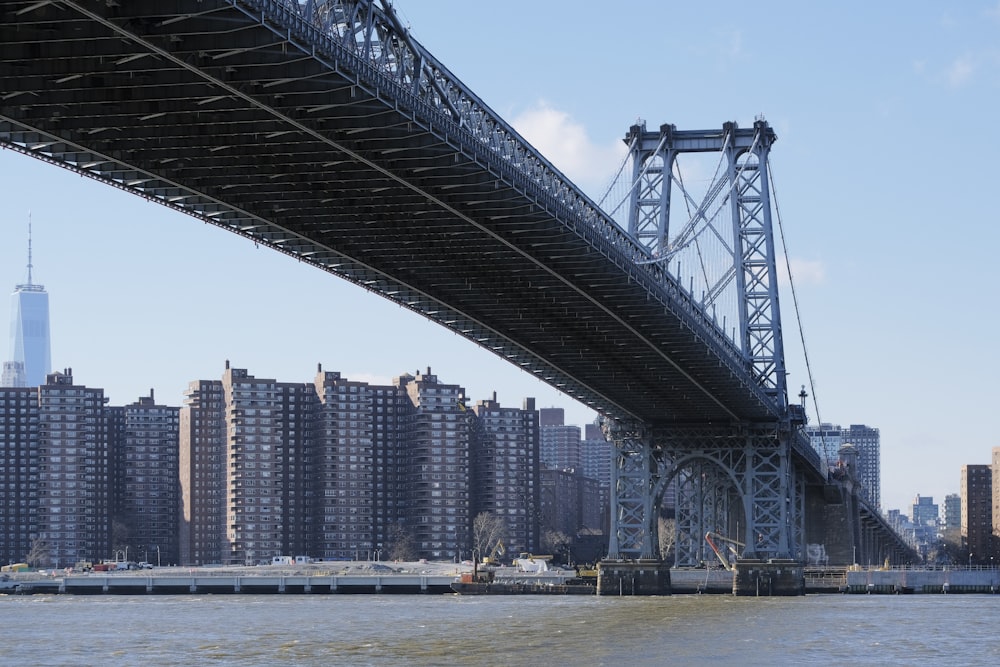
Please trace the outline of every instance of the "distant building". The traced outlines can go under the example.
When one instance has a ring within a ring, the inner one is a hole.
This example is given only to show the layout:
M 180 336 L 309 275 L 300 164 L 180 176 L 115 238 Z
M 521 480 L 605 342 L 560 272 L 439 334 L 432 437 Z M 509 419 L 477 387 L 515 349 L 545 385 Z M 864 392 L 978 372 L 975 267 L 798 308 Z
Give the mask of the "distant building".
M 45 383 L 38 387 L 38 464 L 37 487 L 34 496 L 37 500 L 37 539 L 46 545 L 48 565 L 55 567 L 68 567 L 83 559 L 100 559 L 109 557 L 110 541 L 110 510 L 108 438 L 103 389 L 74 385 L 71 369 L 61 373 L 48 374 Z
M 611 475 L 611 468 L 613 456 L 612 450 L 613 444 L 606 439 L 598 424 L 585 424 L 584 433 L 584 438 L 580 443 L 580 471 L 585 477 L 597 481 L 601 486 L 610 487 Z
M 309 402 L 316 397 L 312 386 L 304 383 L 282 383 L 249 375 L 245 369 L 230 368 L 228 363 L 222 379 L 226 424 L 226 531 L 223 562 L 234 564 L 251 563 L 278 555 L 301 554 L 304 549 L 306 520 L 304 503 L 305 469 L 304 458 L 310 420 Z
M 914 528 L 914 536 L 916 543 L 922 547 L 936 542 L 939 524 L 939 506 L 933 502 L 933 497 L 922 496 L 918 494 L 915 498 L 912 507 L 912 520 Z
M 406 502 L 402 512 L 406 528 L 422 556 L 429 559 L 451 558 L 468 538 L 472 520 L 471 505 L 470 425 L 466 417 L 465 390 L 458 385 L 441 383 L 428 367 L 427 372 L 401 376 L 395 381 L 410 399 L 412 408 L 406 416 L 408 462 L 405 471 L 404 491 Z
M 227 463 L 226 401 L 221 380 L 201 380 L 190 383 L 179 416 L 179 477 L 181 492 L 180 532 L 178 537 L 180 565 L 197 565 L 222 562 L 225 553 L 226 523 Z
M 863 425 L 851 425 L 844 432 L 844 440 L 854 445 L 858 455 L 858 476 L 863 490 L 871 504 L 878 510 L 881 506 L 881 473 L 880 434 L 879 429 Z
M 389 386 L 370 385 L 319 369 L 312 384 L 285 383 L 256 378 L 227 364 L 222 381 L 193 381 L 180 413 L 181 563 L 188 564 L 253 562 L 279 555 L 303 554 L 323 558 L 390 558 L 396 546 L 408 544 L 416 557 L 450 559 L 471 549 L 471 525 L 477 511 L 491 511 L 506 520 L 508 548 L 533 550 L 538 544 L 538 417 L 530 398 L 524 410 L 504 408 L 491 399 L 468 409 L 462 387 L 441 382 L 431 372 L 401 375 Z
M 312 535 L 307 536 L 306 554 L 326 559 L 354 558 L 360 551 L 365 554 L 386 542 L 386 525 L 399 520 L 399 508 L 387 500 L 391 493 L 376 493 L 376 488 L 398 489 L 400 470 L 382 452 L 391 452 L 395 447 L 400 407 L 393 398 L 399 391 L 382 392 L 366 383 L 347 380 L 337 372 L 324 371 L 319 367 L 314 383 L 319 402 L 309 464 L 313 525 Z M 393 415 L 387 421 L 379 420 L 378 414 Z M 376 400 L 382 406 L 376 412 Z
M 920 526 L 932 526 L 936 527 L 939 521 L 939 506 L 933 502 L 933 497 L 923 496 L 917 494 L 912 505 L 912 519 L 914 524 Z
M 0 383 L 4 386 L 20 386 L 35 387 L 45 383 L 47 374 L 51 371 L 48 293 L 43 286 L 32 282 L 31 238 L 29 223 L 27 282 L 16 286 L 11 298 L 10 352 L 8 362 L 3 365 L 3 371 Z
M 526 399 L 522 408 L 504 408 L 498 404 L 495 393 L 491 400 L 478 401 L 473 410 L 476 416 L 472 432 L 472 519 L 485 511 L 503 520 L 506 527 L 506 548 L 510 553 L 537 552 L 539 547 L 540 480 L 538 413 L 535 409 L 534 399 Z
M 949 494 L 945 496 L 944 505 L 943 530 L 961 530 L 961 512 L 962 504 L 960 494 Z
M 991 518 L 992 528 L 991 532 L 992 538 L 990 543 L 991 549 L 991 561 L 995 558 L 1000 557 L 1000 447 L 994 447 L 992 451 L 991 474 Z
M 27 387 L 24 369 L 24 363 L 19 361 L 4 361 L 2 365 L 2 371 L 0 371 L 0 387 Z
M 804 430 L 810 439 L 810 443 L 825 459 L 829 467 L 836 467 L 840 448 L 844 443 L 853 445 L 857 453 L 857 476 L 861 486 L 861 492 L 876 509 L 881 507 L 880 488 L 880 434 L 878 429 L 863 425 L 852 425 L 845 429 L 837 425 L 824 423 L 817 426 L 809 426 Z
M 245 369 L 231 368 L 228 361 L 221 382 L 201 381 L 191 383 L 180 417 L 180 473 L 183 512 L 181 519 L 181 563 L 186 564 L 226 563 L 231 564 L 252 563 L 279 555 L 301 554 L 305 550 L 308 519 L 306 455 L 316 400 L 314 386 L 304 383 L 284 383 L 252 377 Z
M 540 408 L 539 413 L 540 437 L 540 458 L 541 464 L 551 469 L 580 471 L 581 463 L 581 434 L 579 426 L 564 424 L 564 408 Z
M 179 442 L 178 407 L 156 404 L 151 389 L 149 397 L 141 397 L 131 405 L 108 407 L 111 440 L 112 530 L 112 549 L 127 549 L 128 560 L 149 562 L 156 565 L 178 564 L 179 560 L 178 538 L 180 505 L 178 460 Z
M 960 493 L 961 497 L 961 535 L 970 554 L 970 561 L 974 563 L 987 562 L 991 553 L 992 517 L 992 471 L 990 465 L 969 465 L 961 467 Z
M 613 444 L 605 438 L 600 426 L 596 423 L 585 424 L 584 437 L 580 444 L 581 468 L 584 477 L 597 481 L 598 505 L 595 509 L 600 513 L 600 534 L 605 537 L 610 530 L 611 469 L 614 464 Z M 673 503 L 673 496 L 663 498 L 663 503 Z M 589 531 L 596 541 L 598 534 L 594 531 Z M 671 492 L 675 487 L 672 483 L 669 488 Z
M 541 522 L 543 531 L 554 531 L 561 532 L 570 539 L 574 538 L 581 527 L 580 516 L 580 498 L 579 487 L 576 473 L 568 470 L 557 470 L 543 467 L 540 474 L 541 488 L 540 500 L 541 506 Z
M 0 454 L 2 462 L 0 466 L 0 551 L 0 564 L 22 562 L 30 551 L 37 535 L 38 479 L 38 462 L 39 450 L 37 442 L 39 417 L 38 394 L 37 389 L 22 387 L 0 387 Z
M 828 467 L 836 467 L 839 457 L 839 450 L 844 443 L 843 430 L 840 426 L 827 423 L 823 423 L 817 426 L 806 426 L 805 433 L 809 437 L 812 448 L 818 452 Z

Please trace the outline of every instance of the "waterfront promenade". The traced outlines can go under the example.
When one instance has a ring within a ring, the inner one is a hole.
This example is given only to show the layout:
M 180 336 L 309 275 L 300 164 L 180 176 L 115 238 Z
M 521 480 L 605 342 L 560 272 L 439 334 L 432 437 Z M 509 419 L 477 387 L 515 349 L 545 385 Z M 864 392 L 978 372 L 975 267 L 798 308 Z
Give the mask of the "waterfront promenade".
M 471 563 L 435 562 L 404 562 L 329 561 L 306 564 L 244 567 L 225 566 L 174 567 L 106 572 L 51 571 L 10 573 L 0 583 L 0 594 L 67 594 L 88 595 L 111 594 L 294 594 L 299 593 L 374 594 L 452 593 L 451 584 L 463 574 L 473 571 Z M 993 568 L 861 568 L 851 569 L 826 568 L 805 570 L 805 594 L 921 594 L 1000 593 L 1000 570 Z M 672 594 L 733 594 L 733 574 L 722 569 L 671 569 Z M 561 584 L 576 575 L 572 570 L 551 570 L 541 575 L 519 572 L 513 568 L 503 568 L 497 576 L 543 583 Z
M 413 562 L 322 561 L 313 563 L 294 565 L 165 567 L 104 572 L 80 572 L 60 570 L 8 573 L 6 581 L 0 581 L 0 593 L 15 594 L 54 593 L 83 594 L 298 593 L 452 593 L 451 584 L 463 574 L 474 570 L 471 563 L 417 561 Z M 576 576 L 575 570 L 554 569 L 540 573 L 519 572 L 514 568 L 499 568 L 498 575 L 536 583 L 561 584 Z

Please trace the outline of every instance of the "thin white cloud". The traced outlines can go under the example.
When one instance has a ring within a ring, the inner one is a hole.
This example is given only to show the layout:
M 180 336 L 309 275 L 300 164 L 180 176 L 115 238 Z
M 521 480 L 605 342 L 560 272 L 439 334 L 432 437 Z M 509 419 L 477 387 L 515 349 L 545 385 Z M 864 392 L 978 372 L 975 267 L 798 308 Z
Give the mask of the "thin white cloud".
M 791 258 L 786 265 L 780 258 L 778 263 L 779 285 L 789 285 L 788 272 L 788 264 L 792 273 L 792 278 L 796 287 L 801 287 L 809 285 L 823 285 L 826 281 L 826 271 L 825 264 L 818 260 L 807 260 L 796 258 Z
M 599 196 L 599 191 L 614 173 L 624 157 L 627 148 L 620 139 L 606 145 L 601 145 L 592 141 L 584 126 L 565 112 L 554 108 L 545 101 L 540 101 L 534 106 L 516 115 L 511 123 L 518 132 L 557 168 L 591 197 Z
M 738 59 L 744 55 L 742 31 L 735 30 L 729 35 L 728 42 L 728 54 L 733 60 Z
M 946 73 L 948 83 L 953 87 L 960 87 L 969 83 L 972 79 L 974 74 L 975 68 L 974 62 L 970 56 L 966 55 L 957 59 L 951 64 Z
M 807 260 L 792 258 L 789 262 L 791 266 L 791 270 L 796 284 L 807 285 L 816 285 L 825 283 L 826 277 L 825 264 L 818 260 Z

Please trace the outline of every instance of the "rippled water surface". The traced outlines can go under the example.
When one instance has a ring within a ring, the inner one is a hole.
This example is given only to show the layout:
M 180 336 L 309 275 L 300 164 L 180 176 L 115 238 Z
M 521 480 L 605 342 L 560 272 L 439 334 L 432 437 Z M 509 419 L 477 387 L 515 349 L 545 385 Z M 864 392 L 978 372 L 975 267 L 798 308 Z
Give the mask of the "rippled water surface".
M 35 665 L 426 665 L 682 665 L 713 662 L 748 665 L 802 664 L 991 665 L 1000 663 L 1000 646 L 995 640 L 1000 614 L 1000 596 L 956 595 L 870 596 L 825 595 L 796 598 L 736 598 L 728 596 L 680 596 L 653 598 L 516 596 L 475 597 L 448 595 L 266 595 L 112 596 L 0 596 L 0 618 L 4 638 L 0 664 Z

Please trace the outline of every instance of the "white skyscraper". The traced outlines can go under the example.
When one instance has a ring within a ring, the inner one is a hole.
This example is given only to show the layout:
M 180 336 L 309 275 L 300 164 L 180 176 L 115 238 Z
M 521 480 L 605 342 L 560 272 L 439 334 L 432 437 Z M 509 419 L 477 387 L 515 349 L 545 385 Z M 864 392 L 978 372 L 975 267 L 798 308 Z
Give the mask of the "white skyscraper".
M 3 365 L 3 376 L 0 381 L 5 386 L 39 386 L 45 383 L 46 376 L 51 370 L 49 317 L 48 296 L 44 286 L 32 283 L 31 227 L 29 221 L 28 254 L 28 278 L 26 284 L 17 285 L 11 297 L 11 315 L 9 361 Z

